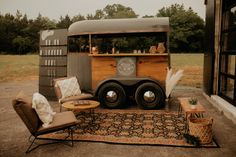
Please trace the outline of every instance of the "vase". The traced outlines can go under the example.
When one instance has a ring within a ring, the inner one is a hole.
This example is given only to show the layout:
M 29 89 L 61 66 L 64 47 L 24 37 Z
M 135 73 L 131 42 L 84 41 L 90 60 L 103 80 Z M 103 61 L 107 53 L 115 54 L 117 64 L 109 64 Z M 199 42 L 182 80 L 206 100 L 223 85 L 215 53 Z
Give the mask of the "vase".
M 151 46 L 149 50 L 149 53 L 153 54 L 157 52 L 156 47 L 157 46 Z
M 159 44 L 158 42 L 157 51 L 159 53 L 164 53 L 166 49 L 164 45 L 164 42 L 160 42 Z
M 96 47 L 92 47 L 92 54 L 98 54 L 98 48 Z
M 196 109 L 196 105 L 190 105 L 191 107 L 191 109 Z

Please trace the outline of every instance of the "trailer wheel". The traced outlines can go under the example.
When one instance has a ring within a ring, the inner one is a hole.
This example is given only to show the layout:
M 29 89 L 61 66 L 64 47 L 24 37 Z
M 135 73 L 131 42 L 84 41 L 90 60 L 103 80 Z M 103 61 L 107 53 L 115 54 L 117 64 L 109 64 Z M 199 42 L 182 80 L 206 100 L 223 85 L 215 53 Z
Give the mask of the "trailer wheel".
M 164 106 L 164 94 L 162 89 L 158 85 L 154 83 L 148 82 L 149 83 L 144 83 L 140 85 L 137 89 L 135 93 L 135 99 L 137 104 L 141 106 L 145 109 L 155 109 L 160 108 Z
M 98 94 L 98 98 L 101 103 L 102 106 L 113 109 L 116 108 L 121 108 L 124 104 L 126 100 L 126 94 L 122 86 L 116 83 L 112 82 L 102 85 L 102 86 L 99 90 Z

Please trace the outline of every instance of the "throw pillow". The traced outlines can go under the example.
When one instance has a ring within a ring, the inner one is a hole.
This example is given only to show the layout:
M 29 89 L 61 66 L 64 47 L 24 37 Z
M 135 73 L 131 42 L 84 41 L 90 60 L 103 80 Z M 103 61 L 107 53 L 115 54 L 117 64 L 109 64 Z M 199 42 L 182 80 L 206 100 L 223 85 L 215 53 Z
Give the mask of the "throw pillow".
M 79 85 L 76 77 L 72 77 L 67 79 L 57 81 L 56 84 L 58 86 L 59 86 L 61 92 L 62 98 L 62 99 L 70 96 L 73 96 L 81 94 L 80 86 Z
M 43 123 L 43 127 L 48 127 L 53 120 L 53 116 L 57 113 L 53 112 L 53 111 L 50 105 L 45 97 L 39 93 L 34 93 L 33 95 L 32 104 L 32 108 L 34 108 L 39 117 L 39 118 Z

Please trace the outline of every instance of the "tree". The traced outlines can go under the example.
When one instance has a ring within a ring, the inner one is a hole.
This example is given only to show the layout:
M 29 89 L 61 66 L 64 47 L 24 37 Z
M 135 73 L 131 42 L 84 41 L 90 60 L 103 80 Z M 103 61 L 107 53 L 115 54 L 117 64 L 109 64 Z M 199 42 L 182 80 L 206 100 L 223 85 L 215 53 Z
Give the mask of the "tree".
M 85 20 L 85 17 L 80 14 L 79 14 L 75 16 L 70 20 L 73 22 Z
M 99 10 L 101 9 L 97 10 L 96 11 L 96 12 L 94 16 L 92 14 L 88 14 L 87 17 L 88 20 L 92 20 L 101 19 L 105 18 L 105 12 L 104 14 L 103 10 Z
M 103 10 L 103 11 L 105 14 L 105 18 L 109 19 L 112 18 L 137 18 L 138 16 L 133 10 L 132 8 L 123 6 L 124 5 L 118 4 L 114 4 L 112 5 L 107 5 Z
M 56 24 L 55 21 L 50 20 L 48 17 L 43 17 L 40 13 L 37 18 L 34 20 L 30 20 L 28 25 L 29 26 L 25 28 L 24 31 L 32 42 L 31 49 L 29 50 L 34 52 L 38 51 L 39 45 L 39 33 L 41 30 L 54 29 L 56 28 Z
M 69 15 L 64 16 L 66 17 L 62 17 L 61 15 L 60 20 L 56 25 L 57 28 L 67 28 L 73 23 L 69 16 Z
M 123 6 L 124 5 L 118 4 L 114 4 L 112 5 L 108 5 L 104 8 L 101 10 L 102 9 L 96 10 L 95 15 L 89 14 L 87 15 L 87 19 L 91 20 L 94 19 L 109 19 L 126 18 L 137 18 L 138 16 L 133 10 L 132 8 Z
M 35 20 L 29 19 L 31 20 L 28 20 L 27 15 L 22 15 L 20 11 L 17 10 L 15 16 L 8 13 L 4 15 L 0 15 L 0 52 L 5 52 L 15 54 L 15 53 L 19 53 L 23 54 L 31 51 L 37 51 L 39 46 L 38 47 L 39 41 L 39 31 L 45 29 L 49 29 L 56 28 L 56 23 L 48 18 L 44 17 L 40 14 L 38 16 Z
M 153 18 L 155 16 L 151 15 L 146 15 L 141 18 Z
M 16 30 L 15 17 L 12 15 L 8 13 L 3 16 L 0 16 L 0 35 L 1 33 L 0 38 L 0 51 L 3 52 L 9 52 L 14 51 L 14 49 L 12 45 L 12 40 L 15 38 L 16 34 L 15 35 Z
M 30 38 L 28 37 L 17 36 L 17 37 L 13 39 L 12 43 L 13 45 L 16 49 L 19 54 L 25 54 L 25 53 L 30 51 L 31 45 L 32 44 Z
M 156 16 L 159 17 L 169 17 L 170 19 L 170 25 L 171 29 L 170 36 L 170 50 L 175 52 L 179 52 L 183 51 L 188 52 L 198 52 L 202 50 L 203 49 L 204 29 L 204 21 L 190 8 L 187 10 L 184 9 L 184 5 L 175 4 L 168 7 L 164 7 L 160 9 Z

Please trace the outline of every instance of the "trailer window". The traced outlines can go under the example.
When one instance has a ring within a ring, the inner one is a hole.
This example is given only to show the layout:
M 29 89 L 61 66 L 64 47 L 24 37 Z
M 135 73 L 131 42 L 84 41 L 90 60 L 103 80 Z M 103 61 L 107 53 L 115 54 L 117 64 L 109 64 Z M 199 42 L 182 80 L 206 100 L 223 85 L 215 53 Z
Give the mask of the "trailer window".
M 158 46 L 156 45 L 160 42 L 164 42 L 166 44 L 167 39 L 166 37 L 166 33 L 160 33 L 160 31 L 157 35 L 157 33 L 139 33 L 131 34 L 133 33 L 123 34 L 101 35 L 93 35 L 92 38 L 92 47 L 96 47 L 98 49 L 98 53 L 100 54 L 109 53 L 148 53 L 151 46 Z
M 68 43 L 69 52 L 89 52 L 89 36 L 87 35 L 82 36 L 71 37 L 68 39 L 69 45 Z
M 157 46 L 159 42 L 163 42 L 165 47 L 167 47 L 167 33 L 165 32 L 161 32 L 155 33 L 157 32 L 151 33 L 135 33 L 113 34 L 103 34 L 91 35 L 91 45 L 89 40 L 89 35 L 74 36 L 69 38 L 69 52 L 90 52 L 90 45 L 91 49 L 96 48 L 99 54 L 123 53 L 149 53 L 149 50 L 151 46 Z

